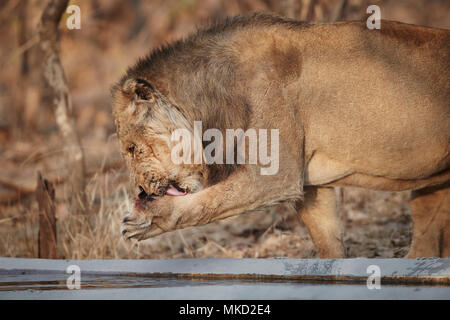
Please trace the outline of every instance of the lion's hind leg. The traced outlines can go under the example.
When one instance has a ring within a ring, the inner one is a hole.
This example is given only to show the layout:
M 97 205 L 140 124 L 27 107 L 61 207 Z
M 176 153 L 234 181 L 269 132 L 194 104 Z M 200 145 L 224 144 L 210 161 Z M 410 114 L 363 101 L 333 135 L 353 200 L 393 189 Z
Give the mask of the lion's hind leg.
M 413 222 L 413 237 L 411 247 L 409 252 L 406 258 L 431 257 L 450 257 L 450 183 L 444 185 L 429 187 L 411 192 L 411 214 Z

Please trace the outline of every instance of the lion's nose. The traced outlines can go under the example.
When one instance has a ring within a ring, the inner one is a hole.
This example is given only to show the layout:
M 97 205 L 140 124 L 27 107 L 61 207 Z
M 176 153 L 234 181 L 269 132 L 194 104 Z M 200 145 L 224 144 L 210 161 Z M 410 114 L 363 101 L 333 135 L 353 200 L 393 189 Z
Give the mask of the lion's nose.
M 148 196 L 148 195 L 145 191 L 140 185 L 139 187 L 140 193 L 138 194 L 138 198 L 141 200 L 145 200 Z

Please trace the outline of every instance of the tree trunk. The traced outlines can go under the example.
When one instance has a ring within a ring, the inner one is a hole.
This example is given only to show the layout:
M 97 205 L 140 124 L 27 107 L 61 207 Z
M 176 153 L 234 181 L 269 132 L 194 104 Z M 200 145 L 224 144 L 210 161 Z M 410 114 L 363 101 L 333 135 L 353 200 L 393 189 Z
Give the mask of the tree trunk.
M 65 148 L 67 166 L 70 173 L 69 179 L 71 187 L 70 201 L 72 213 L 86 213 L 87 209 L 87 204 L 85 190 L 85 171 L 84 156 L 79 137 L 76 131 L 74 120 L 72 118 L 72 103 L 65 75 L 59 57 L 59 38 L 58 25 L 68 3 L 68 0 L 50 0 L 47 5 L 41 17 L 40 24 L 38 29 L 40 40 L 39 45 L 42 52 L 42 71 L 47 87 L 48 92 L 52 99 L 50 99 L 55 115 L 56 120 Z

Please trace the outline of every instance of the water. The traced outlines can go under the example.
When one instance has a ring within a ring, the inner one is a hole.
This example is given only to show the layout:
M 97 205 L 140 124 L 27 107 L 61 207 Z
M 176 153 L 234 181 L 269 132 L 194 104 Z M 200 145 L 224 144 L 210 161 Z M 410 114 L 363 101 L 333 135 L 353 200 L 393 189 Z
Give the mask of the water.
M 6 258 L 0 258 L 0 300 L 29 299 L 178 299 L 188 300 L 209 299 L 382 299 L 450 299 L 450 258 L 442 259 L 300 259 L 283 258 L 267 259 L 233 259 L 229 258 L 146 260 L 57 260 Z M 369 289 L 366 282 L 370 274 L 367 270 L 374 266 L 379 267 L 381 277 L 381 289 Z M 70 290 L 66 283 L 70 276 L 67 272 L 71 267 L 77 267 L 81 273 L 80 289 Z M 305 279 L 316 279 L 315 283 Z M 342 282 L 332 282 L 338 278 Z M 402 285 L 406 280 L 410 285 Z
M 63 273 L 32 273 L 18 272 L 14 274 L 0 274 L 0 300 L 29 299 L 174 299 L 194 300 L 199 299 L 342 299 L 450 299 L 450 287 L 442 286 L 420 286 L 382 285 L 380 289 L 369 290 L 365 284 L 351 284 L 293 281 L 252 281 L 230 280 L 194 280 L 171 277 L 116 275 L 83 275 L 79 290 L 69 290 L 66 283 L 68 275 Z

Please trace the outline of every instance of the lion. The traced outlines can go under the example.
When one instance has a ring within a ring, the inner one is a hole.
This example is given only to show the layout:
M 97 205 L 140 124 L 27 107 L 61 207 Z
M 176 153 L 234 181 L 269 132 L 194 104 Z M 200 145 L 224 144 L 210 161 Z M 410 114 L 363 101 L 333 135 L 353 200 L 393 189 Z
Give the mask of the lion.
M 387 191 L 412 190 L 411 209 L 413 224 L 413 240 L 407 257 L 450 257 L 450 31 L 381 20 L 381 29 L 369 30 L 364 22 L 340 22 L 328 24 L 309 24 L 264 13 L 252 13 L 234 17 L 201 30 L 185 39 L 154 51 L 131 67 L 113 88 L 113 112 L 121 149 L 130 170 L 135 199 L 132 210 L 123 216 L 122 233 L 128 239 L 143 240 L 175 229 L 203 225 L 218 220 L 282 203 L 295 205 L 309 232 L 321 258 L 345 258 L 341 224 L 337 213 L 334 187 L 348 186 Z M 280 164 L 276 174 L 261 175 L 262 163 L 174 163 L 172 152 L 174 147 L 173 132 L 180 128 L 192 133 L 194 121 L 201 121 L 203 128 L 224 132 L 229 129 L 279 129 L 278 155 Z

